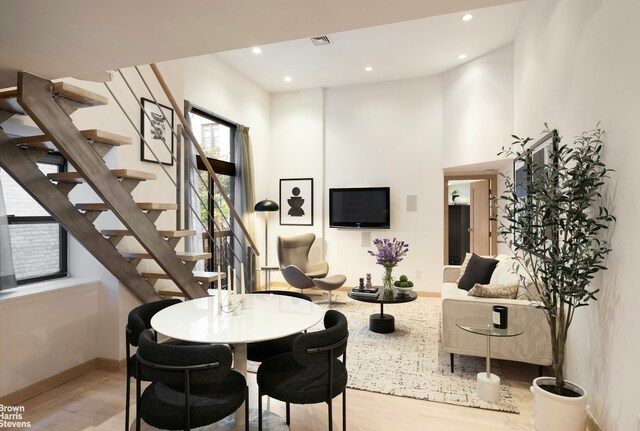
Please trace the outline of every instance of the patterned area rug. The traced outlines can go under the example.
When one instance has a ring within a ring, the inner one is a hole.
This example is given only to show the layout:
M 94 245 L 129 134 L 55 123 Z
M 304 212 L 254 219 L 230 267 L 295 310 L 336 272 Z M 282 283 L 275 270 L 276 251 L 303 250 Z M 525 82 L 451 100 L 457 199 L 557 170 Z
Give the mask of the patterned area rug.
M 490 403 L 480 400 L 476 395 L 476 374 L 484 370 L 485 358 L 455 355 L 455 374 L 450 374 L 449 355 L 443 351 L 440 341 L 440 303 L 418 297 L 417 301 L 401 304 L 389 305 L 384 309 L 395 317 L 396 332 L 389 334 L 378 334 L 368 331 L 369 314 L 379 312 L 379 305 L 350 300 L 343 292 L 333 297 L 344 304 L 333 304 L 333 308 L 346 315 L 350 331 L 347 354 L 347 366 L 349 373 L 348 388 L 451 404 L 506 412 L 519 413 L 499 364 L 493 361 L 491 371 L 501 378 L 501 400 L 497 403 Z M 250 370 L 257 370 L 257 364 L 251 364 Z M 321 329 L 321 325 L 311 330 Z

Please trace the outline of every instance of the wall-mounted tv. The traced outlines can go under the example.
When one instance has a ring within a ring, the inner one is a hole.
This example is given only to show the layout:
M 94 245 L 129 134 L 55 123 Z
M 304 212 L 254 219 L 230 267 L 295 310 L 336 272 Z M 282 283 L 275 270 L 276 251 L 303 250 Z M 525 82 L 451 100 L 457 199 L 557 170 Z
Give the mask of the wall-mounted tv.
M 329 226 L 336 228 L 340 227 L 357 228 L 390 228 L 390 187 L 372 187 L 370 188 L 333 188 L 329 189 Z

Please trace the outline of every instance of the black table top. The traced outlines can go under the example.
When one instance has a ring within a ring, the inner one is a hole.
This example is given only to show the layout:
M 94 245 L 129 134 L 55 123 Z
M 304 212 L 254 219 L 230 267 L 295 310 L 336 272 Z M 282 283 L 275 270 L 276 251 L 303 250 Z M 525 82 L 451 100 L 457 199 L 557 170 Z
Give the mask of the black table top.
M 381 287 L 377 297 L 369 297 L 352 295 L 351 291 L 348 292 L 348 296 L 352 299 L 363 302 L 374 303 L 388 304 L 393 303 L 401 303 L 410 302 L 416 300 L 417 296 L 416 292 L 412 291 L 406 292 L 401 292 L 394 288 L 393 290 L 393 294 L 391 297 L 385 296 L 384 291 Z

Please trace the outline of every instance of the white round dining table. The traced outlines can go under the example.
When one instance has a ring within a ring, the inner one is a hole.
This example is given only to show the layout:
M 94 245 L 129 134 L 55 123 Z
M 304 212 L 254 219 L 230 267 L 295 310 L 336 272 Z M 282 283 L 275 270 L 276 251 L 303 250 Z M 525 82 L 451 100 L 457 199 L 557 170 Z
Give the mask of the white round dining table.
M 312 302 L 289 296 L 270 294 L 248 294 L 243 309 L 239 294 L 236 300 L 238 304 L 235 315 L 227 304 L 227 291 L 222 291 L 223 310 L 219 310 L 216 290 L 214 295 L 182 302 L 164 309 L 155 314 L 151 321 L 151 325 L 156 332 L 171 338 L 186 341 L 216 344 L 229 344 L 233 346 L 234 356 L 234 369 L 247 378 L 247 343 L 275 339 L 300 332 L 313 326 L 323 318 L 326 311 Z M 243 406 L 235 414 L 236 425 L 244 423 Z

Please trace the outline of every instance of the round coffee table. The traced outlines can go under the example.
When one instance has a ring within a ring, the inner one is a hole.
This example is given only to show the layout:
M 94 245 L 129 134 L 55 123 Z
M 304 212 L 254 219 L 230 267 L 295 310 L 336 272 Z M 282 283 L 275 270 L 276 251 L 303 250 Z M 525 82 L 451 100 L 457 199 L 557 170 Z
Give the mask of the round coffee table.
M 378 287 L 379 290 L 377 296 L 361 296 L 349 291 L 348 296 L 352 299 L 363 302 L 380 304 L 380 313 L 375 313 L 370 315 L 369 326 L 370 331 L 377 333 L 391 333 L 395 331 L 395 319 L 393 315 L 384 313 L 384 304 L 396 304 L 410 302 L 416 300 L 417 296 L 414 291 L 406 292 L 401 292 L 394 288 L 392 295 L 385 295 L 383 287 Z
M 490 374 L 490 341 L 492 337 L 512 337 L 520 335 L 524 332 L 523 328 L 515 326 L 510 326 L 504 329 L 495 328 L 492 321 L 490 319 L 474 317 L 467 317 L 456 320 L 456 326 L 465 331 L 476 334 L 486 336 L 487 341 L 486 372 L 477 373 L 477 392 L 480 399 L 490 402 L 497 402 L 500 398 L 500 378 L 496 375 Z

